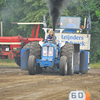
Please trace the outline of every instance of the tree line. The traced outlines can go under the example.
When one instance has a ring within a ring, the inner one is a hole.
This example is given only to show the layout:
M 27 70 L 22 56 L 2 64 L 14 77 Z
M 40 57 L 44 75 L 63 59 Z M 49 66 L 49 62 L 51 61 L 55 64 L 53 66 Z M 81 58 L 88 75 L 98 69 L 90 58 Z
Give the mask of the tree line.
M 16 22 L 43 22 L 43 17 L 44 11 L 45 9 L 46 22 L 48 27 L 52 27 L 52 25 L 49 13 L 49 9 L 47 3 L 46 4 L 45 0 L 0 0 L 0 20 L 4 21 L 3 22 L 3 32 L 4 36 L 15 36 L 20 35 L 24 37 L 30 37 L 31 35 L 32 30 L 33 26 L 31 25 L 14 25 L 11 23 Z M 81 17 L 81 21 L 82 25 L 84 22 L 84 18 L 86 17 L 87 19 L 88 15 L 89 10 L 90 11 L 91 19 L 91 25 L 92 29 L 88 32 L 91 34 L 91 43 L 90 58 L 91 62 L 96 62 L 100 61 L 100 26 L 100 4 L 99 0 L 67 0 L 67 3 L 65 7 L 63 8 L 65 8 L 61 14 L 62 16 L 66 16 Z M 40 36 L 44 38 L 44 33 L 42 29 L 43 27 L 41 24 L 39 34 L 39 38 Z M 82 32 L 85 34 L 86 34 L 86 29 Z

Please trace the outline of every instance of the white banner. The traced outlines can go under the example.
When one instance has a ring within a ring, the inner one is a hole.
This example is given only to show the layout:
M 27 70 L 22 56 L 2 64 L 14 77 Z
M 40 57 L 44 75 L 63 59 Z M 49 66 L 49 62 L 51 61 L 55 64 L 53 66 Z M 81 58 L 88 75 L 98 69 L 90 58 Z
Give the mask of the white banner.
M 56 37 L 57 37 L 57 41 L 60 42 L 60 40 L 63 42 L 68 41 L 68 43 L 79 44 L 80 44 L 80 50 L 90 50 L 90 39 L 91 35 L 90 34 L 86 35 L 88 34 L 70 34 L 66 33 L 68 34 L 64 33 L 63 32 L 60 36 L 60 33 L 55 33 Z

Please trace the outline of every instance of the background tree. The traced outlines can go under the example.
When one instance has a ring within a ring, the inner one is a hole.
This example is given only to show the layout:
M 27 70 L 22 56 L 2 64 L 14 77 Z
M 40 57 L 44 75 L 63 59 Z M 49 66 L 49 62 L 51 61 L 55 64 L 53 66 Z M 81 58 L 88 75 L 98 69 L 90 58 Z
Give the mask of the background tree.
M 45 14 L 47 22 L 47 26 L 50 27 L 52 27 L 52 25 L 49 14 L 49 7 L 48 9 L 46 2 L 45 4 L 45 0 L 0 0 L 0 20 L 3 20 L 4 36 L 15 36 L 20 35 L 24 37 L 30 37 L 31 35 L 32 30 L 33 26 L 31 25 L 14 25 L 11 23 L 16 22 L 43 22 L 43 18 L 44 10 L 45 8 Z M 89 32 L 91 35 L 91 48 L 90 52 L 91 56 L 91 62 L 96 62 L 100 61 L 100 45 L 99 47 L 100 42 L 99 37 L 100 39 L 100 4 L 99 0 L 67 0 L 68 2 L 68 3 L 65 8 L 66 9 L 62 12 L 62 16 L 74 16 L 81 17 L 81 23 L 83 24 L 85 16 L 87 19 L 88 15 L 88 11 L 90 11 L 92 28 Z M 42 30 L 43 26 L 43 25 L 40 26 L 39 37 L 44 37 L 44 31 Z M 86 29 L 82 32 L 85 34 L 87 33 Z

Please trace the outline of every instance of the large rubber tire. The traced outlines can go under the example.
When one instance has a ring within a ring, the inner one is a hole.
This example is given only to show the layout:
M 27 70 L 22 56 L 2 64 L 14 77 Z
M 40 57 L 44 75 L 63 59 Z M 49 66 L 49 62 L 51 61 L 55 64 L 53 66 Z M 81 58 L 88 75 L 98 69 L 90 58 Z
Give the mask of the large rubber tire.
M 15 57 L 14 59 L 16 64 L 19 66 L 21 66 L 21 58 L 19 57 Z M 30 43 L 28 43 L 21 49 L 26 49 L 30 47 Z
M 31 55 L 30 57 L 29 55 L 28 64 L 28 71 L 30 75 L 35 75 L 36 71 L 36 67 L 35 66 L 36 60 L 35 56 Z
M 37 58 L 35 59 L 40 59 L 41 57 L 41 46 L 40 46 L 38 41 L 35 41 L 28 43 L 21 49 L 25 49 L 30 48 L 30 56 L 33 55 Z
M 66 43 L 61 49 L 61 53 L 60 51 L 61 56 L 66 56 L 68 61 L 68 73 L 66 74 L 70 75 L 74 74 L 74 64 L 73 66 L 74 58 L 74 45 L 70 43 Z
M 16 64 L 19 66 L 21 66 L 21 58 L 19 57 L 15 57 L 14 59 Z
M 40 46 L 38 41 L 34 41 L 32 42 L 31 42 L 25 45 L 23 48 L 24 49 L 30 48 L 30 56 L 33 55 L 34 55 L 36 59 L 40 59 L 41 57 L 41 46 Z M 38 74 L 42 74 L 42 69 L 39 64 L 36 66 L 36 73 Z M 32 75 L 33 75 L 33 74 L 32 73 Z
M 38 41 L 33 41 L 35 42 L 31 42 L 30 45 L 30 56 L 33 55 L 34 55 L 36 59 L 40 59 L 41 57 L 41 46 L 40 46 Z M 36 66 L 36 74 L 42 74 L 42 69 L 39 64 Z
M 31 42 L 27 43 L 22 49 L 25 49 L 30 48 L 30 44 Z
M 63 75 L 67 75 L 67 68 L 68 70 L 67 61 L 67 57 L 66 56 L 62 56 L 60 59 L 59 70 L 60 75 L 65 76 Z
M 37 42 L 35 41 L 33 42 L 31 42 L 30 45 L 30 55 L 33 55 L 37 58 L 35 59 L 40 59 L 41 57 L 41 45 L 40 47 L 38 40 Z
M 36 66 L 36 74 L 42 74 L 42 69 L 39 64 Z

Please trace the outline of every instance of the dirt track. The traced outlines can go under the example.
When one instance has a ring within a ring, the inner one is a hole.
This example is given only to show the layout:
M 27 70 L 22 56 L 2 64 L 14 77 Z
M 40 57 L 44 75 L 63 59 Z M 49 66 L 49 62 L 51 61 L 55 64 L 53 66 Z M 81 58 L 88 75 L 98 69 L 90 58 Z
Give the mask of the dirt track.
M 19 68 L 6 68 L 0 67 L 0 100 L 68 100 L 68 96 L 71 90 L 82 90 L 85 92 L 89 92 L 90 94 L 90 100 L 100 100 L 100 69 L 92 69 L 86 74 L 75 74 L 71 76 L 60 76 L 59 73 L 45 72 L 43 72 L 43 74 L 32 76 L 28 75 L 28 72 L 21 71 Z

